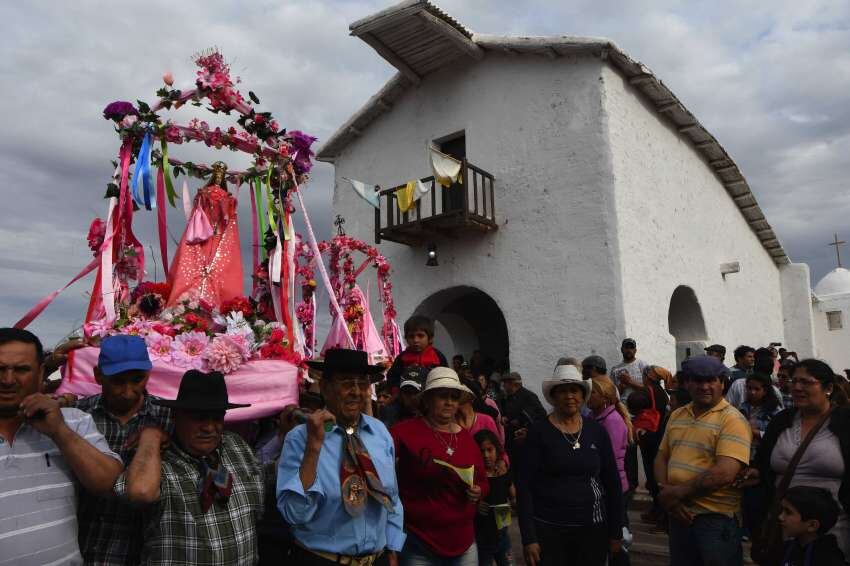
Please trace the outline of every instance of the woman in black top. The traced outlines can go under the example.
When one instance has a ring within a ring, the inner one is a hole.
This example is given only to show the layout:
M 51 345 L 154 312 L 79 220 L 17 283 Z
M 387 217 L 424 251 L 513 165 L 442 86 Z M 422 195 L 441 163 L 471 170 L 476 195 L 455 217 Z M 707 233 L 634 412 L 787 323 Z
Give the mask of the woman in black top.
M 582 418 L 580 411 L 589 394 L 590 385 L 573 366 L 557 366 L 554 377 L 543 381 L 543 395 L 555 409 L 546 419 L 534 423 L 529 430 L 523 449 L 521 461 L 516 461 L 519 519 L 526 562 L 529 566 L 603 566 L 610 552 L 620 552 L 622 535 L 620 478 L 609 437 L 604 428 L 592 419 Z

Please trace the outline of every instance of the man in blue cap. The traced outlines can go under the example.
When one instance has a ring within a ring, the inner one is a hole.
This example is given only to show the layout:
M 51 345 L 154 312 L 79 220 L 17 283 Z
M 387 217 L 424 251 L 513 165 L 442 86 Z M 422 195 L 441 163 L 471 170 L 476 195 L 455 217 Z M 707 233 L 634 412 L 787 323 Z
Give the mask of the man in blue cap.
M 129 465 L 135 453 L 140 430 L 147 426 L 154 426 L 170 432 L 173 428 L 170 408 L 153 403 L 156 399 L 145 390 L 152 367 L 145 342 L 140 336 L 117 335 L 104 338 L 102 342 L 97 366 L 94 370 L 96 382 L 101 385 L 102 393 L 78 401 L 76 407 L 90 414 L 112 450 L 121 456 L 125 466 Z M 79 505 L 79 539 L 81 551 L 86 562 L 104 565 L 122 565 L 137 564 L 141 550 L 143 529 L 142 514 L 132 507 L 117 499 L 104 499 L 82 491 Z
M 671 566 L 699 566 L 742 565 L 741 535 L 737 519 L 741 512 L 741 488 L 735 484 L 736 476 L 750 461 L 751 428 L 746 418 L 722 397 L 728 370 L 718 358 L 711 356 L 698 356 L 682 362 L 683 382 L 693 401 L 674 411 L 670 416 L 655 462 L 655 476 L 661 488 L 659 502 L 670 515 L 669 545 Z

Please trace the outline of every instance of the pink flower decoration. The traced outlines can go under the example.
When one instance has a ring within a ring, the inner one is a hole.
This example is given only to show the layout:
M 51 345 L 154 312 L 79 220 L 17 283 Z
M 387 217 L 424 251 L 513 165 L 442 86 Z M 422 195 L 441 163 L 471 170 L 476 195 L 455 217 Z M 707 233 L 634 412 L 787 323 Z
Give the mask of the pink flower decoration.
M 241 349 L 234 341 L 232 336 L 224 335 L 214 338 L 204 353 L 204 358 L 211 369 L 227 374 L 236 370 L 243 362 L 243 355 Z
M 113 326 L 111 322 L 109 322 L 105 318 L 93 321 L 84 324 L 84 334 L 87 338 L 96 337 L 104 337 L 112 334 Z
M 151 322 L 138 319 L 120 329 L 121 334 L 129 335 L 133 335 L 145 337 L 151 332 L 152 326 Z
M 203 355 L 209 343 L 209 338 L 204 332 L 193 331 L 178 335 L 175 339 L 172 345 L 172 362 L 177 366 L 189 369 L 203 369 L 205 361 Z
M 172 363 L 172 346 L 174 339 L 170 336 L 161 334 L 157 332 L 151 332 L 145 339 L 151 361 L 159 361 L 167 363 Z
M 174 79 L 172 74 L 169 70 L 163 74 L 162 78 L 164 83 L 169 86 L 172 86 L 174 82 Z

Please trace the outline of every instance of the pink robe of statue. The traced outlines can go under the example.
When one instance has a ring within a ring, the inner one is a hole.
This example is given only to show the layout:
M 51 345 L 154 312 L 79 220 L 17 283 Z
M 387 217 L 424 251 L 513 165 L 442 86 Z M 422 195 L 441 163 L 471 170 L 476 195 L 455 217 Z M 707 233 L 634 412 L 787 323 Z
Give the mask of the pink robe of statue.
M 243 295 L 243 275 L 237 219 L 237 201 L 230 193 L 216 185 L 201 187 L 196 195 L 192 213 L 170 268 L 168 280 L 172 287 L 166 306 L 174 306 L 182 295 L 194 291 L 198 297 L 217 307 L 227 300 Z

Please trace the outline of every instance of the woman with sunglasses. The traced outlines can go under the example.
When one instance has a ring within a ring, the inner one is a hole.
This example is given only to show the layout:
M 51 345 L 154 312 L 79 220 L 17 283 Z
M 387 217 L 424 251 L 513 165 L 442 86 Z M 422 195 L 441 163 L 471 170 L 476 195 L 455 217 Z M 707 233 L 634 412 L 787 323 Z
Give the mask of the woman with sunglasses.
M 400 557 L 400 566 L 478 566 L 474 524 L 477 502 L 487 495 L 489 486 L 481 453 L 473 437 L 456 422 L 458 407 L 472 397 L 472 392 L 462 384 L 453 369 L 438 366 L 429 372 L 420 399 L 422 416 L 395 424 L 391 432 L 395 442 L 400 497 L 404 508 L 404 523 L 407 539 Z
M 850 511 L 850 409 L 846 406 L 847 398 L 829 365 L 817 359 L 805 359 L 797 364 L 793 371 L 790 388 L 794 405 L 773 417 L 764 433 L 755 456 L 755 468 L 745 470 L 744 485 L 757 484 L 762 491 L 760 499 L 768 506 L 773 500 L 775 487 L 781 480 L 792 457 L 802 442 L 824 417 L 828 419 L 815 435 L 796 466 L 789 487 L 800 485 L 812 485 L 827 488 L 841 504 L 842 512 L 830 533 L 835 535 L 845 556 L 850 556 L 850 523 L 847 516 Z M 760 524 L 765 517 L 756 518 L 755 524 Z

